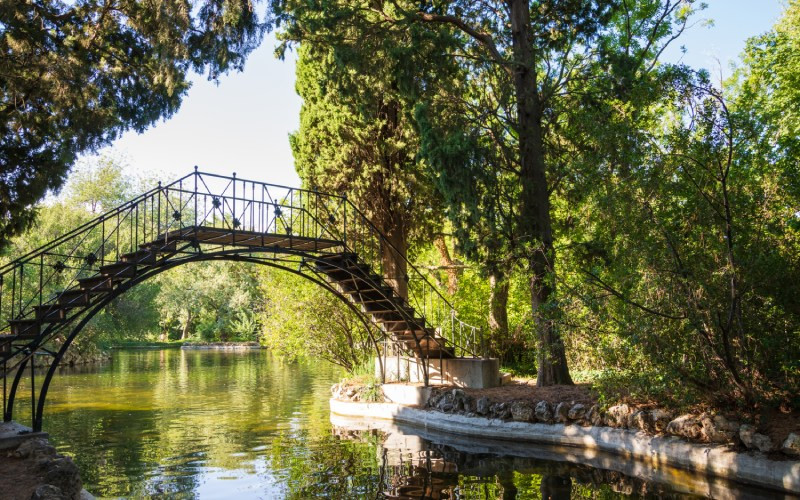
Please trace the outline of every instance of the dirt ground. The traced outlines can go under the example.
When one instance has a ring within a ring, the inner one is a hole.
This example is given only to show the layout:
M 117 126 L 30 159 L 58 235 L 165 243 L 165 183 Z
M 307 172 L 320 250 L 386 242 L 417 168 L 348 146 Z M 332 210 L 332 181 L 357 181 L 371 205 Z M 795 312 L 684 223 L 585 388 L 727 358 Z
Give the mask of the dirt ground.
M 573 404 L 580 403 L 590 407 L 598 401 L 589 384 L 578 384 L 571 386 L 560 385 L 545 387 L 536 387 L 534 380 L 515 379 L 512 383 L 498 387 L 486 389 L 464 389 L 465 393 L 476 398 L 487 396 L 492 403 L 499 402 L 526 401 L 537 402 L 545 399 L 550 403 L 569 402 Z

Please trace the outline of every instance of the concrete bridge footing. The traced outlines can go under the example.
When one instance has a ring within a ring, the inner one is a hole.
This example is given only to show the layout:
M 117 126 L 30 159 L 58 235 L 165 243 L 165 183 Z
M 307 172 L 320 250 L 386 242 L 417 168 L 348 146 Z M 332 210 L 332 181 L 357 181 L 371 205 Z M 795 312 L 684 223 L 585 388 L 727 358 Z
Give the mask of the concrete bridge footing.
M 451 385 L 468 388 L 487 388 L 499 386 L 501 382 L 499 367 L 499 360 L 495 358 L 480 359 L 474 358 L 452 358 L 448 359 L 429 359 L 429 385 Z M 375 361 L 375 368 L 376 376 L 381 377 L 381 360 L 385 365 L 385 379 L 386 383 L 397 382 L 420 383 L 424 381 L 422 360 L 414 357 L 402 356 L 388 356 Z

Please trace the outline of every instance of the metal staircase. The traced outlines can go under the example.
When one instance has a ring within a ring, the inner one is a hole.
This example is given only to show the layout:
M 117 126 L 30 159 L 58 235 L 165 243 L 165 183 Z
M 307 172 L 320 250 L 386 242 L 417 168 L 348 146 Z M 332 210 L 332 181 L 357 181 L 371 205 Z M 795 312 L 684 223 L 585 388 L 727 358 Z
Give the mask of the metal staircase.
M 46 393 L 61 358 L 86 323 L 110 301 L 142 281 L 183 263 L 212 260 L 239 260 L 278 267 L 310 279 L 345 300 L 371 330 L 379 359 L 390 350 L 420 358 L 427 384 L 429 362 L 456 357 L 483 357 L 483 343 L 479 330 L 458 320 L 454 307 L 406 257 L 398 251 L 355 205 L 344 197 L 201 172 L 196 171 L 169 184 L 155 188 L 0 267 L 0 367 L 3 379 L 3 420 L 11 421 L 15 396 L 21 379 L 29 366 L 34 430 L 40 430 Z M 383 261 L 387 251 L 408 270 L 405 276 L 384 276 Z M 46 354 L 49 367 L 36 398 L 34 356 Z M 407 285 L 407 298 L 389 284 L 402 279 Z

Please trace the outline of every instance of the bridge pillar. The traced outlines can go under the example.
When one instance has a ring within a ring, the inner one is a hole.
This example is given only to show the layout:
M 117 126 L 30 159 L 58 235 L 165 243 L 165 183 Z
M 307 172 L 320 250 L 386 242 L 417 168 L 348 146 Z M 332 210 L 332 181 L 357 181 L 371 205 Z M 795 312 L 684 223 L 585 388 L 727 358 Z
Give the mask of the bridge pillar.
M 500 386 L 499 360 L 495 358 L 484 359 L 476 358 L 452 358 L 450 359 L 430 359 L 429 364 L 429 384 L 434 385 L 451 385 L 468 388 L 487 388 Z M 384 359 L 386 383 L 397 382 L 424 383 L 422 360 L 414 357 L 402 356 L 388 356 Z M 375 366 L 376 376 L 380 378 L 380 362 L 376 359 Z

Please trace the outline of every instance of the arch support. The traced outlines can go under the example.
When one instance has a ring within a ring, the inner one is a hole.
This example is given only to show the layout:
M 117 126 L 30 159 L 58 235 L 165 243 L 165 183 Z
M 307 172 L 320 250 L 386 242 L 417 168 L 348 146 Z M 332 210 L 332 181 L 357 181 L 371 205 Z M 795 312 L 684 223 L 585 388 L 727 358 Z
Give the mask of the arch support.
M 233 250 L 210 253 L 197 253 L 191 256 L 167 261 L 130 280 L 120 284 L 113 291 L 91 306 L 81 315 L 54 355 L 40 387 L 38 399 L 32 400 L 36 403 L 32 411 L 32 427 L 35 432 L 41 431 L 47 395 L 56 372 L 65 354 L 76 338 L 92 318 L 112 301 L 138 284 L 166 271 L 184 264 L 207 261 L 236 261 L 268 266 L 300 276 L 320 286 L 337 297 L 353 311 L 362 323 L 375 350 L 377 359 L 381 360 L 380 344 L 373 333 L 375 327 L 363 312 L 356 307 L 346 296 L 330 284 L 302 265 L 307 260 L 315 260 L 317 256 L 309 255 L 302 256 L 301 264 L 298 268 L 290 267 L 276 258 L 256 257 L 252 255 L 266 252 L 244 252 Z M 13 382 L 4 418 L 5 422 L 13 418 L 13 404 L 18 386 L 28 359 L 19 366 Z M 381 375 L 385 378 L 385 368 L 380 360 Z M 310 272 L 303 272 L 304 268 Z

